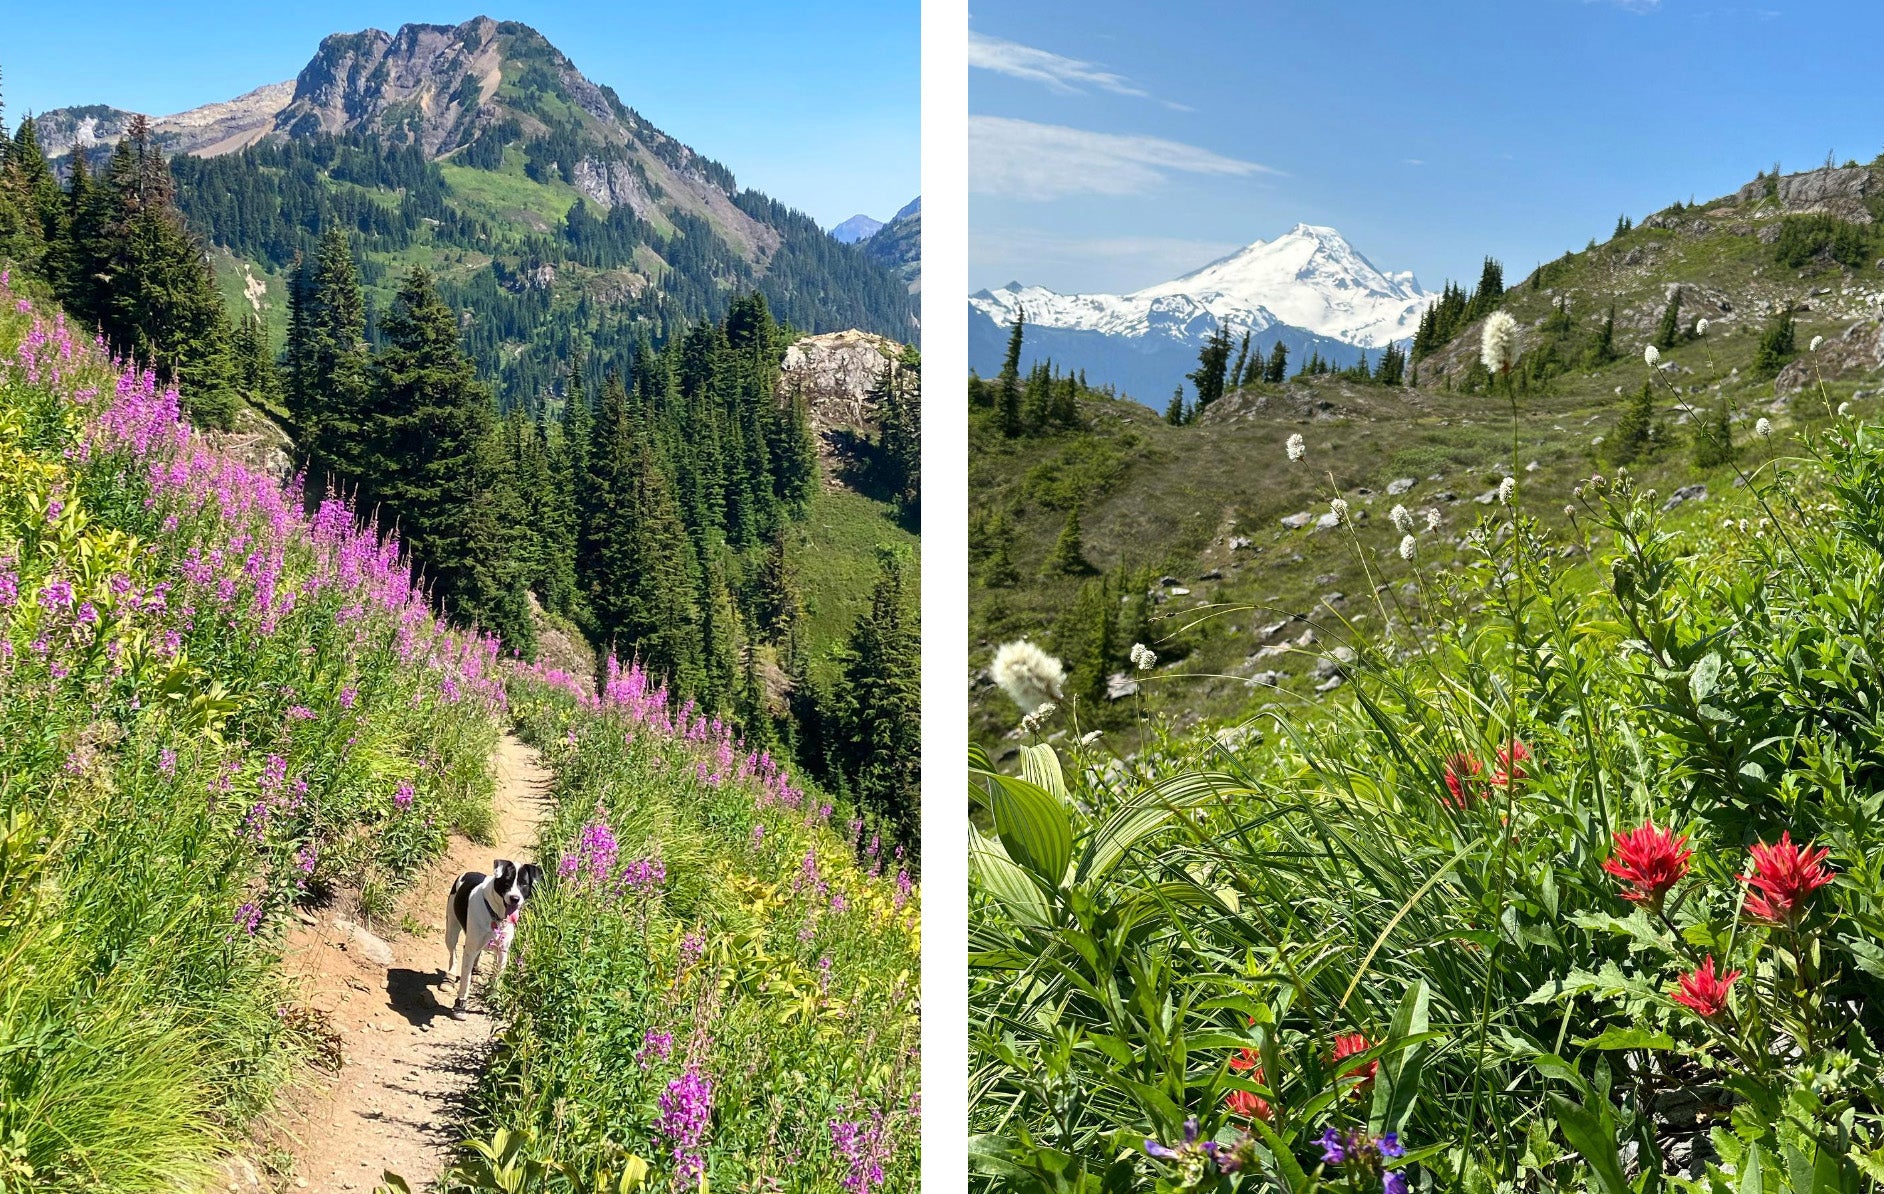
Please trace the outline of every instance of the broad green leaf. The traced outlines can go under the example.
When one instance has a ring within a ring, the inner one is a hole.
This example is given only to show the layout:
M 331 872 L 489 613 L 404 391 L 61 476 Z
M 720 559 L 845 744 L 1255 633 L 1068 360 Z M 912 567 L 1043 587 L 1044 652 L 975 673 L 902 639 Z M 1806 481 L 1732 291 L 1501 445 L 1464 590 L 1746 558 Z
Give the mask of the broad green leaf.
M 1622 1168 L 1616 1139 L 1613 1117 L 1604 1106 L 1600 1112 L 1553 1092 L 1549 1097 L 1554 1117 L 1567 1143 L 1579 1152 L 1606 1194 L 1630 1194 L 1630 1188 Z

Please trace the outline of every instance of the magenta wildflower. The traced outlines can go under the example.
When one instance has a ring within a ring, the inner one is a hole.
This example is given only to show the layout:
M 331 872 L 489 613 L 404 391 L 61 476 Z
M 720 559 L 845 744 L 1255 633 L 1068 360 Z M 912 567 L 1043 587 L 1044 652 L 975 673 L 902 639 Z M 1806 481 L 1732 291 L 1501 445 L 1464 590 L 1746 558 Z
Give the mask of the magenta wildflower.
M 650 1030 L 645 1033 L 642 1047 L 635 1055 L 636 1062 L 644 1069 L 649 1067 L 651 1059 L 657 1061 L 666 1061 L 671 1054 L 674 1039 L 671 1033 Z
M 672 1142 L 672 1155 L 676 1165 L 676 1175 L 685 1182 L 701 1176 L 705 1160 L 695 1151 L 700 1146 L 711 1116 L 713 1083 L 696 1065 L 689 1065 L 683 1074 L 670 1082 L 658 1101 L 661 1114 L 656 1126 L 658 1132 Z
M 415 793 L 413 785 L 408 781 L 400 783 L 393 796 L 393 802 L 396 808 L 402 811 L 409 810 L 414 800 Z
M 888 1156 L 888 1140 L 882 1111 L 873 1108 L 868 1119 L 859 1121 L 832 1121 L 830 1125 L 834 1150 L 848 1168 L 842 1180 L 843 1188 L 853 1194 L 868 1194 L 875 1187 L 883 1185 L 885 1180 L 883 1162 Z

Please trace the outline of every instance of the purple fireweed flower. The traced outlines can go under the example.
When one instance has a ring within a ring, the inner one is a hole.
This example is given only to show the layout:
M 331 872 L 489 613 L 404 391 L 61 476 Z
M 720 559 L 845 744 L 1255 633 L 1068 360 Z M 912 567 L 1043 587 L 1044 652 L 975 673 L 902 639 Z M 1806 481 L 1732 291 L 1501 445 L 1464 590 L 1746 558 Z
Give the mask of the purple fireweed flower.
M 869 1118 L 861 1121 L 831 1120 L 830 1128 L 834 1150 L 848 1167 L 842 1181 L 843 1188 L 853 1194 L 868 1194 L 874 1188 L 885 1183 L 883 1163 L 889 1152 L 882 1110 L 872 1109 Z
M 42 589 L 40 595 L 40 604 L 43 609 L 53 611 L 73 605 L 74 595 L 71 583 L 63 580 L 56 580 L 47 583 Z
M 158 769 L 167 777 L 174 777 L 177 769 L 177 754 L 173 749 L 165 748 L 159 754 Z
M 694 930 L 683 936 L 680 946 L 680 958 L 683 965 L 699 958 L 703 953 L 705 941 L 704 935 Z
M 286 711 L 287 718 L 292 721 L 304 721 L 314 719 L 315 714 L 312 709 L 304 705 L 292 705 Z
M 914 886 L 907 869 L 901 869 L 897 877 L 897 893 L 893 901 L 895 909 L 900 910 L 907 904 Z
M 672 1155 L 676 1164 L 676 1174 L 683 1180 L 691 1180 L 701 1175 L 704 1161 L 695 1151 L 700 1145 L 711 1116 L 713 1087 L 712 1080 L 701 1072 L 697 1064 L 691 1064 L 682 1075 L 669 1082 L 658 1101 L 661 1114 L 655 1130 L 672 1142 Z
M 252 936 L 258 931 L 263 918 L 263 913 L 260 907 L 252 902 L 245 902 L 237 909 L 234 920 L 235 926 L 243 930 L 247 935 Z
M 311 874 L 315 867 L 317 859 L 317 844 L 310 843 L 297 852 L 295 858 L 297 868 L 304 874 Z
M 411 807 L 415 795 L 413 785 L 409 782 L 402 782 L 395 791 L 393 798 L 393 802 L 399 811 L 406 811 Z
M 339 692 L 338 702 L 341 708 L 349 710 L 353 708 L 357 695 L 357 689 L 351 686 L 346 686 Z
M 18 596 L 18 577 L 14 571 L 0 571 L 0 609 L 10 608 L 17 604 Z
M 645 1033 L 642 1047 L 635 1055 L 636 1062 L 644 1069 L 648 1068 L 652 1060 L 657 1061 L 667 1061 L 672 1051 L 674 1038 L 672 1034 L 650 1030 Z
M 577 843 L 577 865 L 570 874 L 580 875 L 586 872 L 592 879 L 601 880 L 614 871 L 619 852 L 619 846 L 609 825 L 605 821 L 597 820 L 585 825 Z
M 751 834 L 751 844 L 753 849 L 758 849 L 762 844 L 765 833 L 765 827 L 763 823 L 754 823 Z

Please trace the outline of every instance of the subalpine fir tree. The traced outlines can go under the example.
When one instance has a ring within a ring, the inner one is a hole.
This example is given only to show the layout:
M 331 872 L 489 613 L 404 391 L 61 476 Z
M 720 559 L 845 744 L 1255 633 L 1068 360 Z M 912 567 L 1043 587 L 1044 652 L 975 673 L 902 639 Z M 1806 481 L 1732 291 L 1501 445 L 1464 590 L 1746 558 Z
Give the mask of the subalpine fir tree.
M 1083 536 L 1080 521 L 1080 510 L 1078 504 L 1074 504 L 1069 510 L 1053 551 L 1049 557 L 1043 570 L 1043 575 L 1083 575 L 1092 571 L 1092 567 L 1084 557 Z
M 890 363 L 878 383 L 880 419 L 880 449 L 885 472 L 885 486 L 906 524 L 917 525 L 920 520 L 921 475 L 921 388 L 919 351 L 912 346 L 904 349 L 899 359 Z
M 869 610 L 859 619 L 838 659 L 842 680 L 835 692 L 833 718 L 841 730 L 842 768 L 849 776 L 854 796 L 865 809 L 886 823 L 900 840 L 915 841 L 920 828 L 921 672 L 919 624 L 905 554 L 897 549 L 880 552 L 880 575 L 873 589 Z
M 986 553 L 982 573 L 983 584 L 991 588 L 1005 588 L 1017 585 L 1021 578 L 1012 557 L 1014 533 L 1012 522 L 1005 511 L 997 510 L 988 521 L 985 538 Z
M 1753 368 L 1756 376 L 1767 378 L 1775 376 L 1795 355 L 1795 323 L 1792 308 L 1789 306 L 1775 314 L 1762 334 L 1756 350 Z
M 1680 287 L 1675 287 L 1670 294 L 1662 314 L 1655 341 L 1656 345 L 1663 349 L 1670 349 L 1683 337 L 1680 322 L 1681 292 Z
M 330 489 L 340 492 L 359 490 L 363 510 L 382 492 L 379 473 L 368 470 L 367 456 L 372 449 L 369 407 L 374 404 L 365 301 L 346 234 L 331 228 L 323 236 L 312 272 L 302 279 L 291 315 L 288 353 L 290 411 L 308 458 L 307 477 L 311 493 L 317 496 Z M 451 342 L 455 353 L 457 343 L 455 323 Z
M 1175 387 L 1171 398 L 1164 412 L 1165 421 L 1172 426 L 1182 426 L 1190 421 L 1190 413 L 1187 407 L 1182 385 Z
M 66 213 L 65 198 L 37 139 L 36 121 L 28 115 L 19 123 L 0 169 L 7 176 L 6 187 L 14 195 L 26 227 L 26 256 L 16 258 L 21 265 L 36 272 L 44 272 L 47 256 L 64 237 Z
M 1725 396 L 1721 394 L 1713 412 L 1706 418 L 1696 419 L 1693 440 L 1693 459 L 1696 466 L 1705 470 L 1732 461 L 1735 455 L 1730 418 Z
M 1609 438 L 1607 455 L 1615 465 L 1628 465 L 1643 457 L 1649 449 L 1654 435 L 1654 413 L 1652 383 L 1645 382 L 1639 391 L 1632 395 Z
M 1003 434 L 1010 438 L 1020 435 L 1023 429 L 1019 365 L 1024 333 L 1024 310 L 1018 311 L 1010 329 L 1009 339 L 1003 366 L 998 378 L 998 390 L 997 409 Z
M 485 473 L 479 469 L 479 453 L 494 423 L 494 401 L 461 348 L 456 314 L 441 301 L 429 271 L 416 266 L 406 277 L 380 326 L 387 344 L 372 362 L 371 395 L 364 423 L 362 474 L 372 477 L 371 491 L 381 506 L 381 524 L 394 524 L 448 607 L 461 598 L 474 602 L 488 597 L 478 570 L 491 568 L 488 553 L 498 549 L 466 523 Z
M 1466 322 L 1481 318 L 1499 307 L 1504 294 L 1502 264 L 1495 259 L 1488 256 L 1483 261 L 1480 280 L 1467 305 Z
M 1588 364 L 1593 367 L 1605 364 L 1615 359 L 1618 354 L 1614 342 L 1615 306 L 1613 300 L 1607 310 L 1603 323 L 1599 326 L 1594 340 L 1586 357 Z
M 1250 330 L 1246 328 L 1240 340 L 1238 351 L 1234 362 L 1230 367 L 1227 377 L 1227 386 L 1231 389 L 1241 388 L 1244 383 L 1246 369 L 1250 353 Z
M 1217 329 L 1199 350 L 1199 364 L 1196 370 L 1186 375 L 1196 389 L 1195 410 L 1200 413 L 1222 397 L 1225 390 L 1227 369 L 1231 347 L 1227 328 L 1220 321 Z
M 1270 384 L 1281 384 L 1287 377 L 1288 348 L 1281 340 L 1277 340 L 1270 353 L 1263 379 Z

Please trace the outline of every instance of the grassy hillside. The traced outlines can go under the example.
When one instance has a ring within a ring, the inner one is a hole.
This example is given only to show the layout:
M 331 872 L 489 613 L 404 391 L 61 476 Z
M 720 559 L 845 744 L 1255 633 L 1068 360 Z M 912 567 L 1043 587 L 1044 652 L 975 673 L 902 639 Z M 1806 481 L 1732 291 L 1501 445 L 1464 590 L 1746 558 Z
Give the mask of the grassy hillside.
M 448 630 L 433 617 L 394 545 L 357 530 L 345 506 L 330 502 L 312 517 L 273 479 L 226 456 L 179 421 L 177 394 L 111 362 L 35 295 L 11 288 L 0 272 L 0 597 L 0 985 L 7 1009 L 0 1019 L 0 1183 L 10 1190 L 168 1191 L 208 1187 L 216 1163 L 299 1060 L 320 1046 L 323 1029 L 280 984 L 278 935 L 298 901 L 347 892 L 372 910 L 442 847 L 451 828 L 478 836 L 490 826 L 488 755 L 504 703 L 492 641 Z
M 1041 573 L 1076 502 L 1088 561 L 1099 573 L 1124 568 L 1130 577 L 1109 599 L 1151 594 L 1159 667 L 1143 678 L 1147 707 L 1179 722 L 1238 718 L 1276 700 L 1292 705 L 1335 677 L 1312 651 L 1285 650 L 1312 629 L 1321 648 L 1345 639 L 1344 621 L 1370 634 L 1404 618 L 1410 572 L 1387 516 L 1394 505 L 1440 513 L 1442 534 L 1421 541 L 1422 562 L 1453 563 L 1481 516 L 1498 513 L 1493 492 L 1513 460 L 1510 396 L 1479 367 L 1479 322 L 1416 366 L 1417 385 L 1390 388 L 1326 376 L 1233 392 L 1189 426 L 1172 427 L 1140 404 L 1088 395 L 1080 403 L 1083 427 L 1005 439 L 991 410 L 971 412 L 971 533 L 985 556 L 995 514 L 1005 517 L 1018 583 L 990 587 L 985 562 L 971 572 L 971 708 L 976 739 L 989 742 L 1014 728 L 1021 713 L 984 674 L 996 644 L 1025 636 L 1067 656 L 1090 636 L 1091 606 L 1078 603 L 1092 576 Z M 1871 412 L 1884 359 L 1877 349 L 1884 278 L 1870 263 L 1884 252 L 1869 224 L 1855 225 L 1861 250 L 1812 247 L 1816 230 L 1788 224 L 1819 208 L 1869 221 L 1868 201 L 1837 190 L 1876 189 L 1884 171 L 1857 169 L 1790 177 L 1752 195 L 1658 214 L 1606 242 L 1547 265 L 1506 292 L 1501 306 L 1518 320 L 1523 354 L 1512 385 L 1521 414 L 1515 454 L 1525 506 L 1552 530 L 1569 529 L 1561 510 L 1592 470 L 1616 471 L 1616 429 L 1628 399 L 1651 381 L 1657 438 L 1627 470 L 1664 501 L 1686 486 L 1706 485 L 1706 499 L 1681 505 L 1679 516 L 1706 521 L 1739 478 L 1779 450 L 1752 433 L 1763 417 L 1782 435 L 1823 422 L 1841 402 Z M 1711 416 L 1725 402 L 1736 452 L 1733 464 L 1698 467 L 1692 414 Z M 1757 367 L 1761 337 L 1788 303 L 1796 313 L 1795 349 L 1777 378 Z M 1326 513 L 1337 494 L 1352 503 L 1355 534 L 1280 525 L 1285 516 Z M 1643 360 L 1676 288 L 1681 296 L 1677 335 L 1654 372 Z M 1120 724 L 1133 702 L 1088 701 L 1081 715 L 1093 724 Z M 1591 355 L 1613 302 L 1613 360 Z M 1291 466 L 1283 446 L 1292 433 L 1306 437 L 1307 460 Z M 1129 642 L 1117 642 L 1109 671 L 1125 671 Z M 1415 483 L 1398 497 L 1387 492 L 1400 479 Z

